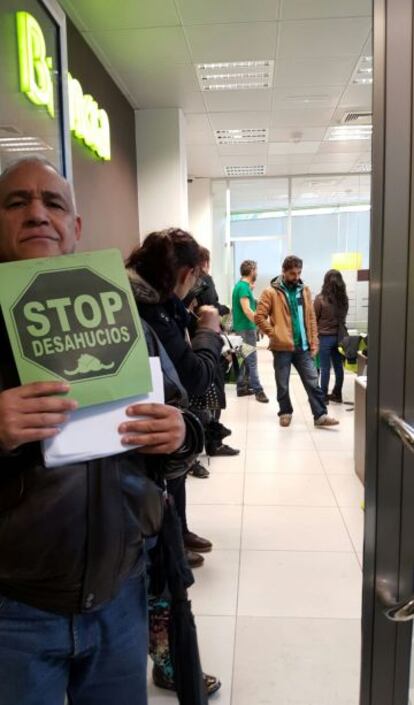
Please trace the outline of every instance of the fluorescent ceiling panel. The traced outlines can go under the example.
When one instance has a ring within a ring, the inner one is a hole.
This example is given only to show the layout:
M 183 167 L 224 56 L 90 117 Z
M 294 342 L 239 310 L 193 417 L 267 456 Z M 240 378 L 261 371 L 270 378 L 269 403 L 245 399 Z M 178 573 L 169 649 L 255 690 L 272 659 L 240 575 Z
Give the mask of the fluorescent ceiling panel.
M 268 89 L 272 88 L 273 78 L 274 64 L 273 60 L 264 60 L 246 61 L 229 62 L 208 63 L 196 64 L 196 70 L 201 91 L 246 90 Z
M 373 82 L 373 56 L 362 56 L 359 61 L 356 68 L 352 78 L 352 83 L 359 85 L 371 85 Z
M 229 144 L 252 143 L 266 143 L 268 140 L 268 128 L 237 128 L 235 129 L 220 129 L 215 131 L 215 136 L 217 144 Z
M 336 126 L 332 126 L 328 128 L 324 139 L 327 141 L 335 142 L 342 141 L 351 141 L 370 140 L 372 133 L 372 125 L 338 125 Z

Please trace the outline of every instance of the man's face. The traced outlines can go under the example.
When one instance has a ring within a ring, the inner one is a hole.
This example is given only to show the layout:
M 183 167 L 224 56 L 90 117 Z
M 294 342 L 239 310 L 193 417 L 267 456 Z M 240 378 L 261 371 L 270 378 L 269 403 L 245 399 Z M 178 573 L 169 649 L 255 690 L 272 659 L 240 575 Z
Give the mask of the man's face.
M 20 260 L 41 257 L 46 257 L 72 253 L 80 236 L 81 228 L 80 218 L 76 216 L 69 186 L 53 169 L 44 164 L 27 162 L 15 168 L 4 181 L 0 183 L 0 262 Z
M 256 282 L 257 278 L 257 269 L 252 270 L 250 277 L 252 285 L 253 284 Z
M 283 277 L 284 281 L 288 284 L 297 284 L 300 279 L 302 270 L 301 268 L 296 267 L 291 269 L 283 271 Z

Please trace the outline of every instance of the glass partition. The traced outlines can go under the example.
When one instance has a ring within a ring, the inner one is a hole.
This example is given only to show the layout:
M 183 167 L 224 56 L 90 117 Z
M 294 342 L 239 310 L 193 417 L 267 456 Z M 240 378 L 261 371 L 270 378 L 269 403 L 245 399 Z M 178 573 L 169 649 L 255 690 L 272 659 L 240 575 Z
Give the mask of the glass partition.
M 218 270 L 228 300 L 234 282 L 238 279 L 240 263 L 246 258 L 258 261 L 257 296 L 281 270 L 281 265 L 285 256 L 295 254 L 304 260 L 303 277 L 315 296 L 320 291 L 325 272 L 332 268 L 340 269 L 346 281 L 350 303 L 348 327 L 363 332 L 367 331 L 370 221 L 370 173 L 321 176 L 217 180 L 213 182 L 213 210 L 215 226 L 216 254 L 218 245 L 218 238 L 222 237 L 221 246 L 225 252 L 224 264 L 219 264 L 219 258 L 214 255 L 214 271 Z M 220 236 L 220 221 L 224 227 Z M 221 195 L 218 203 L 218 191 Z

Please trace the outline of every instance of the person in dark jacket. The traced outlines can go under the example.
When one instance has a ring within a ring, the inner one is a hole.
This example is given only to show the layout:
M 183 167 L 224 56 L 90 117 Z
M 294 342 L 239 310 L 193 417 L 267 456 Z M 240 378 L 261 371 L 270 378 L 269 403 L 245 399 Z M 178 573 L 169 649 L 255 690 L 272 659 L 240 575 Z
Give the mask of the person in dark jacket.
M 197 306 L 210 305 L 214 306 L 218 311 L 220 316 L 224 316 L 230 313 L 229 307 L 219 302 L 219 298 L 216 289 L 214 281 L 209 272 L 210 268 L 210 253 L 208 249 L 204 247 L 200 247 L 201 255 L 201 271 L 199 281 L 199 283 L 203 288 L 197 296 Z
M 126 262 L 140 315 L 158 335 L 177 371 L 180 379 L 189 396 L 199 396 L 204 394 L 214 381 L 223 343 L 220 333 L 220 324 L 217 310 L 210 305 L 199 309 L 196 329 L 190 342 L 188 331 L 191 318 L 182 300 L 194 286 L 199 276 L 200 262 L 200 247 L 194 238 L 186 231 L 172 228 L 149 234 L 141 245 L 132 252 Z M 211 542 L 189 530 L 186 517 L 185 476 L 167 483 L 169 493 L 173 496 L 182 527 L 183 539 L 190 565 L 195 568 L 204 559 L 199 553 L 208 552 L 213 548 Z M 156 685 L 169 689 L 175 689 L 167 650 L 167 656 L 160 663 L 154 662 L 153 678 Z M 213 693 L 221 685 L 216 677 L 203 674 L 208 693 Z M 156 629 L 160 638 L 162 630 L 159 623 Z M 154 608 L 160 608 L 157 601 Z
M 77 406 L 70 398 L 70 386 L 56 381 L 20 385 L 4 323 L 0 321 L 0 646 L 0 705 L 39 703 L 43 705 L 63 705 L 66 691 L 72 704 L 107 705 L 123 701 L 136 705 L 146 705 L 147 607 L 143 550 L 143 531 L 157 533 L 163 511 L 159 490 L 148 477 L 152 467 L 158 471 L 171 460 L 175 469 L 193 461 L 194 453 L 199 452 L 200 438 L 195 442 L 191 418 L 177 408 L 159 403 L 129 407 L 129 419 L 118 428 L 125 446 L 142 446 L 115 456 L 58 467 L 45 467 L 39 441 L 55 436 Z M 0 262 L 55 256 L 73 253 L 81 232 L 81 222 L 76 213 L 70 186 L 47 161 L 31 158 L 12 164 L 0 177 Z M 159 354 L 154 336 L 147 337 L 151 354 Z M 174 382 L 170 373 L 167 387 Z
M 211 457 L 226 456 L 234 456 L 239 454 L 239 451 L 222 442 L 225 438 L 233 432 L 219 421 L 222 409 L 226 408 L 225 379 L 228 363 L 224 356 L 220 356 L 220 363 L 217 367 L 214 382 L 216 402 L 214 409 L 207 409 L 199 414 L 204 423 L 206 454 Z M 201 262 L 201 272 L 196 285 L 187 295 L 183 301 L 191 313 L 197 314 L 198 309 L 205 305 L 214 306 L 221 317 L 230 313 L 230 308 L 220 303 L 213 279 L 209 274 L 210 264 L 210 253 L 208 249 L 200 246 Z M 197 459 L 189 473 L 200 478 L 205 478 L 209 476 L 209 471 Z M 190 335 L 193 327 L 189 327 Z
M 345 325 L 349 304 L 345 283 L 341 274 L 338 270 L 329 270 L 325 275 L 321 292 L 315 298 L 314 305 L 319 337 L 319 349 L 321 376 L 321 388 L 327 401 L 342 403 L 342 391 L 344 379 L 343 360 L 338 348 L 346 330 Z M 334 369 L 335 377 L 335 384 L 331 394 L 328 394 L 331 363 Z
M 191 319 L 182 300 L 194 286 L 199 276 L 200 260 L 200 246 L 190 234 L 177 228 L 149 234 L 143 244 L 132 252 L 126 263 L 130 276 L 140 315 L 158 335 L 174 365 L 181 381 L 189 396 L 202 396 L 214 382 L 223 343 L 220 334 L 220 325 L 217 310 L 211 306 L 200 308 L 198 315 L 197 326 L 190 345 L 188 330 Z M 206 552 L 212 550 L 211 542 L 191 532 L 188 527 L 186 517 L 185 477 L 169 484 L 169 490 L 174 497 L 183 528 L 184 544 L 189 551 Z M 189 553 L 190 566 L 195 567 L 203 562 L 202 556 Z

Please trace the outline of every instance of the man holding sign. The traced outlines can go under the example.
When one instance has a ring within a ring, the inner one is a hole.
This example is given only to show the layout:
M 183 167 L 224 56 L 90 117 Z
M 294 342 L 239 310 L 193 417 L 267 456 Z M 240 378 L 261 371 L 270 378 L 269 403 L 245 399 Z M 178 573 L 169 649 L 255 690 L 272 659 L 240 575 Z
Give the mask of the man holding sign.
M 131 405 L 118 431 L 128 453 L 46 469 L 39 442 L 56 436 L 77 406 L 66 382 L 46 381 L 20 385 L 4 321 L 0 322 L 0 705 L 63 705 L 66 691 L 72 705 L 146 704 L 147 614 L 142 543 L 149 524 L 155 532 L 161 511 L 158 489 L 144 476 L 151 463 L 160 464 L 154 456 L 165 455 L 187 462 L 199 448 L 191 419 L 174 407 L 162 404 Z M 48 162 L 30 158 L 10 166 L 0 177 L 0 263 L 72 254 L 81 235 L 81 221 L 76 212 L 70 186 Z M 107 308 L 116 306 L 113 300 L 103 298 Z M 64 320 L 65 310 L 60 303 L 60 320 Z

